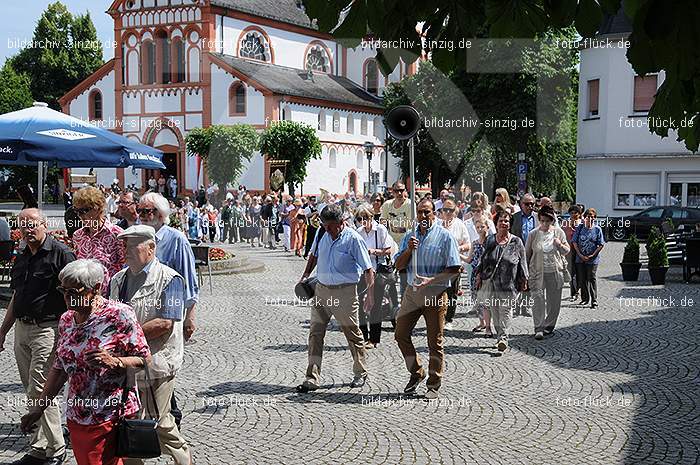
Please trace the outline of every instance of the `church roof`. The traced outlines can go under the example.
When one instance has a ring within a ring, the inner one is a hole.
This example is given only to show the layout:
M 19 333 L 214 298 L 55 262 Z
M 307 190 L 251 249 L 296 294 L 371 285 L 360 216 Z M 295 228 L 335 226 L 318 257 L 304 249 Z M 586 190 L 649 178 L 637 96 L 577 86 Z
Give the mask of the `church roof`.
M 254 15 L 304 27 L 313 29 L 317 29 L 315 23 L 312 23 L 301 7 L 301 0 L 211 0 L 211 4 Z
M 304 70 L 255 61 L 218 53 L 210 53 L 210 55 L 222 61 L 236 71 L 275 94 L 292 96 L 338 103 L 381 109 L 381 99 L 367 92 L 352 81 L 346 78 L 325 73 L 312 73 L 312 77 Z

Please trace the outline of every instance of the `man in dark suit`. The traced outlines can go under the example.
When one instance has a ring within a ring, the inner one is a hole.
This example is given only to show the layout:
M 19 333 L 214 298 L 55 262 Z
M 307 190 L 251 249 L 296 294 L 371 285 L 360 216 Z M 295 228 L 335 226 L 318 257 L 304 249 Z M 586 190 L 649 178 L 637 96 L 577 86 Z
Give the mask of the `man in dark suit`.
M 511 226 L 511 234 L 518 236 L 525 245 L 529 233 L 539 226 L 537 216 L 534 212 L 535 199 L 532 195 L 528 193 L 521 198 L 520 205 L 521 210 L 513 215 Z M 520 315 L 528 317 L 532 315 L 528 310 L 529 294 L 527 291 L 520 294 L 521 298 L 519 304 L 514 311 L 514 316 Z

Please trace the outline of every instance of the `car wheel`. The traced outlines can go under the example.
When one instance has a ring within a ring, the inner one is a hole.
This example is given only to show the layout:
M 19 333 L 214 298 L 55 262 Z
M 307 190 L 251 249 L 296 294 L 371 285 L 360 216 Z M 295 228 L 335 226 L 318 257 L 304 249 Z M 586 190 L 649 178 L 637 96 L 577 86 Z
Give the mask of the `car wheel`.
M 614 227 L 612 232 L 612 236 L 614 240 L 621 241 L 625 239 L 627 234 L 625 228 L 620 226 L 616 226 L 618 227 Z

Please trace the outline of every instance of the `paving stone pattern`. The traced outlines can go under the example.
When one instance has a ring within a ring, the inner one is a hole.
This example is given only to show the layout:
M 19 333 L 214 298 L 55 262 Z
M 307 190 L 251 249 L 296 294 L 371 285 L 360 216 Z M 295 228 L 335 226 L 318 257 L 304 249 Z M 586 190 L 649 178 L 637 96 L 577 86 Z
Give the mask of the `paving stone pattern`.
M 532 339 L 532 318 L 515 318 L 510 351 L 498 357 L 492 341 L 472 335 L 476 320 L 461 306 L 453 330 L 446 335 L 446 371 L 438 402 L 422 400 L 423 385 L 414 399 L 400 394 L 408 376 L 388 322 L 378 348 L 369 352 L 370 382 L 360 390 L 350 389 L 351 359 L 344 337 L 333 322 L 327 335 L 322 377 L 323 389 L 311 394 L 294 394 L 293 387 L 302 381 L 305 368 L 309 317 L 309 308 L 274 300 L 293 300 L 293 287 L 306 262 L 283 252 L 233 245 L 233 252 L 266 262 L 264 273 L 214 277 L 214 293 L 204 284 L 198 312 L 199 326 L 192 343 L 187 345 L 184 367 L 178 377 L 177 395 L 184 412 L 183 431 L 191 443 L 197 464 L 390 464 L 407 463 L 464 464 L 695 464 L 700 461 L 698 328 L 700 324 L 700 284 L 684 285 L 674 269 L 666 286 L 651 286 L 643 269 L 640 283 L 622 283 L 618 264 L 624 244 L 608 244 L 599 273 L 599 309 L 593 310 L 565 302 L 556 332 L 542 342 Z M 9 337 L 0 359 L 0 463 L 18 459 L 26 442 L 17 426 L 23 408 L 13 403 L 23 396 Z M 647 299 L 675 299 L 674 305 L 649 305 L 621 305 L 620 298 Z M 421 320 L 414 336 L 419 353 L 426 358 L 425 327 Z M 172 463 L 164 458 L 151 463 Z

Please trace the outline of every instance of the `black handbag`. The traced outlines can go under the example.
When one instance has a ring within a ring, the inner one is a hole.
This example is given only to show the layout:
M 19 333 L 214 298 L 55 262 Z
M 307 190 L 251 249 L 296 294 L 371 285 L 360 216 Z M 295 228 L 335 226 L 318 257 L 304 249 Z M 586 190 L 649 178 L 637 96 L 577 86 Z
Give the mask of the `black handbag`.
M 118 457 L 147 459 L 160 457 L 161 451 L 159 440 L 157 432 L 157 427 L 160 415 L 152 385 L 150 379 L 146 362 L 144 361 L 144 367 L 146 382 L 149 386 L 150 393 L 152 397 L 156 412 L 156 419 L 128 419 L 123 417 L 124 413 L 125 404 L 128 398 L 129 390 L 127 386 L 127 377 L 125 377 L 123 388 L 122 400 L 120 409 L 118 431 L 116 455 Z M 147 407 L 146 413 L 149 414 Z
M 385 280 L 389 280 L 393 275 L 395 271 L 395 267 L 390 261 L 389 257 L 385 257 L 385 263 L 377 263 L 377 274 L 382 275 Z M 375 228 L 375 247 L 379 246 L 378 245 L 378 234 Z

